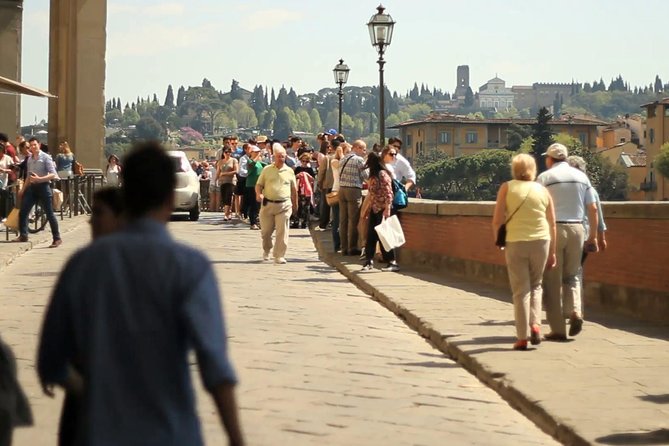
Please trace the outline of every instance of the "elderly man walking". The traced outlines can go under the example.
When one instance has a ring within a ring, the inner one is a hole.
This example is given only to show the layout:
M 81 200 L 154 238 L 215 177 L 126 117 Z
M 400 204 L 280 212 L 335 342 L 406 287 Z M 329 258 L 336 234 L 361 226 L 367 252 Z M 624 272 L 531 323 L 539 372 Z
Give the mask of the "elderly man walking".
M 367 179 L 368 175 L 365 165 L 366 143 L 361 140 L 356 140 L 352 145 L 352 152 L 340 160 L 339 165 L 340 178 L 339 183 L 339 198 L 340 224 L 339 231 L 341 243 L 342 255 L 359 255 L 361 252 L 358 237 L 359 236 L 357 227 L 360 215 L 360 209 L 362 201 L 362 190 L 363 182 Z
M 285 256 L 288 244 L 290 217 L 294 208 L 297 212 L 297 201 L 298 197 L 296 179 L 293 169 L 287 166 L 285 162 L 287 157 L 285 148 L 279 142 L 272 145 L 274 162 L 263 169 L 256 183 L 255 190 L 257 202 L 261 202 L 260 219 L 263 253 L 263 261 L 270 261 L 270 252 L 273 248 L 272 235 L 276 229 L 276 238 L 273 252 L 275 264 L 283 264 L 287 263 Z
M 557 143 L 550 145 L 544 154 L 548 170 L 537 176 L 537 181 L 548 189 L 554 202 L 557 232 L 556 249 L 557 267 L 545 271 L 543 280 L 545 296 L 544 301 L 551 332 L 545 336 L 546 340 L 563 341 L 567 340 L 565 319 L 570 318 L 569 336 L 575 336 L 581 332 L 583 321 L 582 315 L 581 288 L 579 271 L 584 244 L 586 251 L 594 252 L 598 251 L 598 218 L 595 192 L 587 176 L 567 163 L 568 151 L 564 145 Z M 583 223 L 586 217 L 589 223 L 590 231 L 586 242 Z

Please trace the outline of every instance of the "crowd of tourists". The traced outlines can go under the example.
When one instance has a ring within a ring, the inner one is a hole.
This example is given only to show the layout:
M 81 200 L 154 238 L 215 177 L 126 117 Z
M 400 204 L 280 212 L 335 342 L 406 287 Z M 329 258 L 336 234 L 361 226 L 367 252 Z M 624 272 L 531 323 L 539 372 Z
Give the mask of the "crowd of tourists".
M 222 222 L 241 221 L 249 225 L 251 230 L 260 230 L 263 242 L 263 259 L 282 264 L 287 262 L 285 257 L 290 229 L 306 229 L 311 221 L 317 221 L 317 230 L 331 231 L 334 251 L 345 256 L 361 256 L 364 272 L 373 269 L 378 244 L 381 258 L 387 265 L 383 271 L 400 271 L 393 250 L 386 251 L 379 241 L 374 227 L 399 210 L 392 204 L 396 187 L 402 187 L 405 193 L 416 184 L 416 175 L 408 160 L 399 153 L 403 142 L 397 138 L 390 138 L 387 147 L 376 146 L 369 152 L 363 140 L 349 142 L 333 129 L 316 136 L 316 150 L 298 136 L 292 136 L 284 141 L 271 140 L 262 135 L 249 140 L 238 149 L 239 140 L 233 136 L 225 136 L 223 145 L 212 162 L 192 162 L 192 166 L 205 186 L 201 189 L 205 194 L 205 210 L 223 212 Z

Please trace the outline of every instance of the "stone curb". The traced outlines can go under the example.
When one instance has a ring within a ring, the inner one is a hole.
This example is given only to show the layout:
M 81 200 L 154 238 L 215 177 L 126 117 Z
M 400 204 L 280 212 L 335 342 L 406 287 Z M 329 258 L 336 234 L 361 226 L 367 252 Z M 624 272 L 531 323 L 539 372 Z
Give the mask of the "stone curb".
M 0 259 L 0 271 L 4 269 L 22 255 L 36 247 L 52 240 L 51 233 L 47 223 L 45 229 L 35 234 L 29 234 L 29 242 L 21 243 L 11 241 L 19 235 L 10 231 L 10 237 L 8 241 L 4 240 L 5 236 L 5 228 L 0 231 Z M 58 216 L 59 229 L 62 236 L 77 229 L 82 225 L 88 222 L 90 216 L 84 214 L 78 216 L 61 220 Z M 67 243 L 66 238 L 63 243 Z
M 361 267 L 357 262 L 353 265 L 342 262 L 342 257 L 332 252 L 332 246 L 329 231 L 317 232 L 311 229 L 311 234 L 320 258 L 328 264 L 336 269 L 360 289 L 400 318 L 411 328 L 428 341 L 436 348 L 451 358 L 476 377 L 487 386 L 496 392 L 514 408 L 520 412 L 541 429 L 563 444 L 573 446 L 584 446 L 592 444 L 578 434 L 574 429 L 546 411 L 539 402 L 533 400 L 531 396 L 515 388 L 512 382 L 506 379 L 503 373 L 496 372 L 489 367 L 482 365 L 476 358 L 448 340 L 451 336 L 438 331 L 427 321 L 422 319 L 415 313 L 393 300 L 392 296 L 385 294 L 366 281 L 363 277 L 352 270 L 350 266 Z

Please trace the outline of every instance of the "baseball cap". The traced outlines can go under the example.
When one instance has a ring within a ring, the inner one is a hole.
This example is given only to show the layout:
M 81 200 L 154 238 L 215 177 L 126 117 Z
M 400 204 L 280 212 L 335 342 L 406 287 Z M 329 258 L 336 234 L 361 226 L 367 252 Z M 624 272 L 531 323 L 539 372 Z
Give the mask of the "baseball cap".
M 260 152 L 261 150 L 258 146 L 254 145 L 251 145 L 250 150 L 252 152 Z
M 260 135 L 256 137 L 256 143 L 266 143 L 268 139 L 267 136 L 261 135 Z
M 568 156 L 568 150 L 563 144 L 557 143 L 553 143 L 555 144 L 550 145 L 546 151 L 541 156 L 548 156 L 554 159 L 559 160 L 566 160 Z
M 326 133 L 330 135 L 337 135 L 337 131 L 334 129 L 329 129 Z

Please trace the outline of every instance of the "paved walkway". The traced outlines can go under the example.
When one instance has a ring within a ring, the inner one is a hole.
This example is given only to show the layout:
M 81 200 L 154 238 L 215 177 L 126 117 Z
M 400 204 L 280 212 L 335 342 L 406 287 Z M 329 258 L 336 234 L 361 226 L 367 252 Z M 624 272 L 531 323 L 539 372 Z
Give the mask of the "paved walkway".
M 667 326 L 658 326 L 612 316 L 598 315 L 597 322 L 586 321 L 582 334 L 566 343 L 544 343 L 525 352 L 512 351 L 511 347 L 516 338 L 509 292 L 466 281 L 460 278 L 404 268 L 400 274 L 377 271 L 360 273 L 361 263 L 355 258 L 331 254 L 330 233 L 314 232 L 314 237 L 323 257 L 353 282 L 398 315 L 440 350 L 456 360 L 502 396 L 543 429 L 565 444 L 573 445 L 588 444 L 669 444 L 669 331 Z
M 307 230 L 292 231 L 287 266 L 260 262 L 259 234 L 241 225 L 219 225 L 205 213 L 198 224 L 182 221 L 169 224 L 175 236 L 209 251 L 223 289 L 233 358 L 242 380 L 238 391 L 243 421 L 250 444 L 510 444 L 554 444 L 553 440 L 483 385 L 482 381 L 563 444 L 669 444 L 666 419 L 669 412 L 667 327 L 651 327 L 609 317 L 600 323 L 587 322 L 577 340 L 565 344 L 544 343 L 529 352 L 511 351 L 514 333 L 511 305 L 504 301 L 508 293 L 455 279 L 405 269 L 400 273 L 358 273 L 360 266 L 354 257 L 329 256 L 329 233 L 312 233 L 323 257 L 364 290 L 400 316 L 400 320 L 319 260 Z M 63 224 L 64 246 L 53 251 L 44 243 L 17 257 L 26 244 L 0 243 L 0 281 L 4 287 L 0 300 L 0 329 L 19 357 L 21 379 L 28 391 L 37 419 L 35 428 L 17 430 L 16 444 L 54 444 L 60 401 L 43 397 L 36 381 L 33 362 L 37 334 L 44 306 L 60 266 L 73 249 L 88 242 L 88 229 L 83 216 Z M 212 404 L 199 388 L 200 411 L 208 444 L 219 444 L 223 438 Z M 410 330 L 407 324 L 482 380 L 477 380 Z M 43 241 L 51 241 L 47 230 Z

